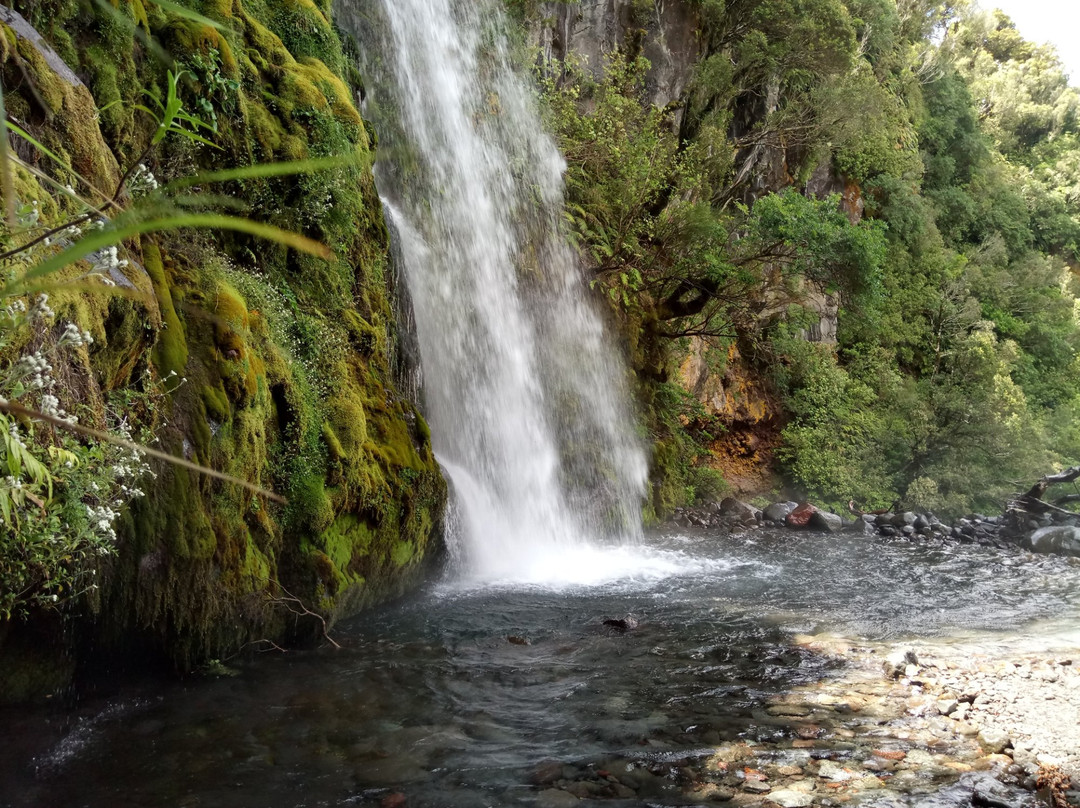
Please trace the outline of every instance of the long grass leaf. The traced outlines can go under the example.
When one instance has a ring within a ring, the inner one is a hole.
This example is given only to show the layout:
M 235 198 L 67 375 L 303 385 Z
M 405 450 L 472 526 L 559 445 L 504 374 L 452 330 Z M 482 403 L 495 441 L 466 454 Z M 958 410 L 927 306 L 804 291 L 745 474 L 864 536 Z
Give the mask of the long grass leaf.
M 51 187 L 58 193 L 84 206 L 104 219 L 106 213 L 81 196 L 77 192 L 73 193 L 65 186 L 36 167 L 24 161 L 12 152 L 9 156 L 12 161 L 30 173 L 43 183 Z M 104 193 L 91 186 L 90 188 L 100 194 Z
M 134 221 L 129 224 L 122 224 L 86 235 L 66 249 L 40 263 L 7 288 L 7 295 L 25 293 L 19 290 L 29 282 L 56 272 L 104 248 L 118 244 L 124 240 L 139 235 L 185 228 L 201 228 L 227 230 L 245 233 L 272 241 L 329 260 L 333 254 L 327 246 L 304 236 L 269 225 L 242 218 L 208 213 L 180 213 L 164 217 Z
M 13 122 L 6 120 L 4 125 L 10 130 L 57 163 L 62 169 L 70 173 L 81 182 L 111 204 L 111 197 L 96 187 L 86 178 L 71 167 L 69 163 L 65 161 L 38 141 L 31 135 Z
M 202 25 L 208 26 L 220 31 L 226 30 L 222 25 L 207 17 L 194 11 L 169 0 L 151 0 L 154 4 L 165 10 L 185 19 L 196 22 Z
M 288 176 L 305 173 L 310 173 L 361 164 L 364 156 L 358 153 L 354 155 L 345 155 L 285 162 L 260 164 L 193 175 L 175 180 L 164 186 L 165 190 L 179 189 L 198 185 L 248 179 L 255 179 Z

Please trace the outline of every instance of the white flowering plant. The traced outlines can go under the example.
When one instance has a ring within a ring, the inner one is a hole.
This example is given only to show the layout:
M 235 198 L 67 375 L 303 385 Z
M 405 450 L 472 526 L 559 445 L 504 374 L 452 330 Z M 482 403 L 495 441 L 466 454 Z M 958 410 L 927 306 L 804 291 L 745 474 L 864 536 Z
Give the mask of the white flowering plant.
M 96 588 L 94 581 L 101 558 L 116 552 L 115 518 L 130 501 L 144 494 L 139 482 L 152 474 L 141 452 L 121 443 L 80 441 L 56 424 L 75 424 L 78 419 L 63 409 L 53 365 L 66 361 L 65 354 L 87 348 L 94 341 L 89 333 L 70 322 L 58 327 L 46 294 L 40 294 L 30 302 L 18 297 L 0 311 L 0 348 L 10 344 L 14 337 L 32 335 L 27 347 L 0 363 L 0 400 L 8 409 L 0 412 L 0 620 L 25 612 L 32 607 L 56 607 L 78 594 Z M 127 444 L 132 440 L 131 427 L 122 417 L 109 412 L 111 431 Z M 35 413 L 39 418 L 19 418 L 11 414 L 12 407 Z

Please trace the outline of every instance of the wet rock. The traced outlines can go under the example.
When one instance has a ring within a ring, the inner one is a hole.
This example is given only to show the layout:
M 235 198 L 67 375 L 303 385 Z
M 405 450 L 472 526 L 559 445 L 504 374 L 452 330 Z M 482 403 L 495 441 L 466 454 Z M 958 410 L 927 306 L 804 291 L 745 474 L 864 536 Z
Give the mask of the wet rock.
M 1007 748 L 1011 745 L 1011 740 L 1008 734 L 1000 730 L 989 728 L 984 728 L 978 732 L 977 738 L 979 742 L 989 753 L 994 754 L 1002 753 Z
M 570 808 L 573 806 L 577 806 L 580 802 L 579 798 L 563 790 L 554 788 L 542 791 L 537 795 L 536 805 L 540 808 Z
M 731 800 L 735 797 L 736 793 L 733 789 L 712 783 L 705 783 L 692 791 L 691 793 L 694 798 L 716 802 L 726 802 Z
M 804 717 L 809 715 L 812 711 L 808 705 L 800 704 L 777 704 L 767 707 L 766 712 L 772 716 L 797 717 Z
M 757 794 L 765 794 L 771 792 L 772 788 L 769 784 L 760 780 L 748 780 L 742 784 L 742 789 L 747 792 Z
M 380 808 L 405 808 L 407 801 L 405 795 L 399 792 L 395 792 L 384 797 L 380 802 Z
M 596 783 L 582 780 L 570 783 L 565 786 L 564 790 L 570 794 L 580 799 L 586 799 L 595 796 L 601 791 L 603 787 Z
M 762 511 L 754 506 L 731 497 L 725 499 L 720 503 L 719 514 L 729 520 L 745 526 L 756 525 L 763 517 Z
M 887 678 L 897 679 L 906 674 L 909 665 L 918 666 L 918 658 L 913 649 L 900 649 L 889 654 L 883 662 L 883 669 Z
M 782 789 L 770 792 L 768 797 L 769 801 L 778 805 L 782 808 L 806 808 L 813 803 L 813 798 L 811 794 L 789 789 Z
M 562 778 L 563 772 L 563 764 L 558 761 L 543 761 L 535 766 L 535 767 L 529 775 L 529 781 L 535 785 L 550 785 Z
M 609 618 L 604 620 L 602 624 L 618 632 L 624 632 L 636 629 L 639 625 L 638 620 L 632 616 L 629 615 L 623 618 Z
M 527 638 L 521 636 L 515 635 L 511 635 L 507 637 L 507 640 L 510 644 L 522 646 L 526 646 L 531 644 Z
M 770 505 L 765 508 L 762 513 L 764 519 L 774 522 L 784 522 L 789 515 L 798 507 L 798 504 L 793 502 L 778 502 Z
M 636 790 L 617 782 L 609 785 L 612 797 L 623 799 L 630 799 L 636 796 Z
M 1027 800 L 1022 799 L 1014 790 L 988 776 L 984 776 L 975 784 L 971 798 L 972 805 L 981 808 L 1018 808 L 1027 804 Z
M 872 521 L 866 521 L 865 518 L 857 521 L 852 525 L 851 530 L 853 532 L 865 536 L 875 536 L 878 532 L 877 528 Z
M 818 773 L 818 777 L 834 782 L 843 782 L 851 780 L 854 776 L 852 772 L 836 763 L 831 761 L 825 760 L 820 763 Z
M 909 511 L 893 515 L 893 525 L 900 528 L 911 526 L 914 526 L 918 516 L 914 513 Z
M 844 525 L 843 519 L 838 515 L 825 511 L 817 510 L 811 516 L 808 526 L 814 529 L 830 532 L 838 532 L 843 529 Z
M 790 513 L 788 515 L 785 520 L 786 525 L 793 528 L 805 528 L 809 526 L 810 521 L 815 513 L 817 513 L 817 508 L 809 503 L 802 503 Z
M 1057 526 L 1055 527 L 1044 527 L 1034 532 L 1030 538 L 1032 549 L 1040 553 L 1080 556 L 1080 528 L 1068 526 Z

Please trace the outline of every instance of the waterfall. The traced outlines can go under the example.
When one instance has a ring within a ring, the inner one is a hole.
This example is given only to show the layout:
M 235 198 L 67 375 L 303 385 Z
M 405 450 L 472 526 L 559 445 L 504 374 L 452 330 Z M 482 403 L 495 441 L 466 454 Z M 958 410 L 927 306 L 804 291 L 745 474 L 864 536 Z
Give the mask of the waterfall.
M 451 549 L 467 573 L 482 579 L 526 579 L 547 574 L 571 550 L 637 536 L 648 467 L 628 403 L 627 370 L 593 307 L 577 257 L 561 233 L 564 161 L 540 121 L 533 87 L 513 70 L 501 0 L 344 0 L 337 19 L 361 44 L 367 93 L 365 111 L 379 135 L 376 177 L 413 307 L 422 365 L 422 396 L 436 454 L 452 486 L 455 514 Z

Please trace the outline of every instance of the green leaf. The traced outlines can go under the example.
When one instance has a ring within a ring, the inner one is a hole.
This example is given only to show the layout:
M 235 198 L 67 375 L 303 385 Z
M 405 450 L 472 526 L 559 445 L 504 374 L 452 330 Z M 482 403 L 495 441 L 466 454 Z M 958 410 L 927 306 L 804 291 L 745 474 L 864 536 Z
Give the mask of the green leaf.
M 333 254 L 327 246 L 301 235 L 289 232 L 273 226 L 241 218 L 209 213 L 180 213 L 172 215 L 122 224 L 84 236 L 68 248 L 37 265 L 22 278 L 4 290 L 4 296 L 11 296 L 24 293 L 28 282 L 52 274 L 106 247 L 112 246 L 134 236 L 189 227 L 228 230 L 245 233 L 276 242 L 295 249 L 329 260 Z

